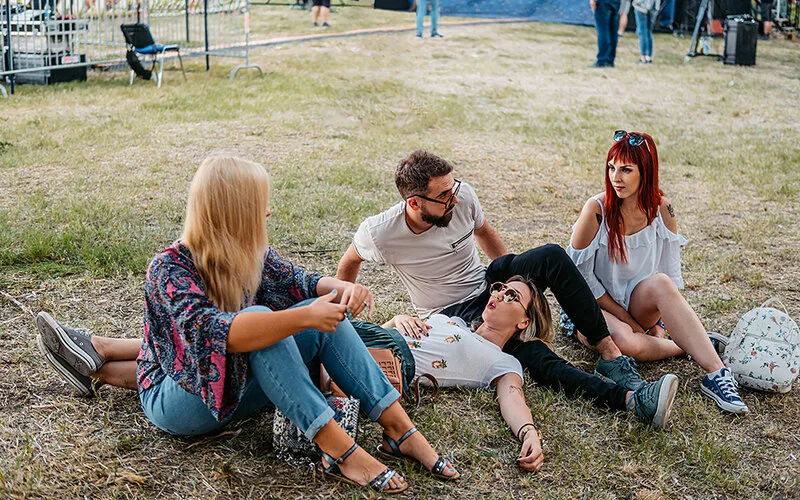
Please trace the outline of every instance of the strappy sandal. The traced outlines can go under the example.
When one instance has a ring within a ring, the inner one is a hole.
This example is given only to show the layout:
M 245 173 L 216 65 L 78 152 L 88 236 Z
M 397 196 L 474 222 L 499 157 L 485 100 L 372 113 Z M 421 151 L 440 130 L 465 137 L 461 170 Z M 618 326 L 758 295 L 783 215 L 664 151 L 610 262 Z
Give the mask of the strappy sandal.
M 322 465 L 323 474 L 344 483 L 356 486 L 363 486 L 346 477 L 339 468 L 339 464 L 345 461 L 359 446 L 355 443 L 338 459 L 333 459 L 333 457 L 324 452 L 320 452 L 322 456 L 329 465 L 327 467 Z M 401 487 L 387 489 L 388 482 L 398 473 L 394 470 L 388 467 L 384 471 L 379 474 L 368 483 L 368 486 L 379 493 L 386 494 L 397 494 L 406 491 L 409 486 L 407 482 Z
M 399 449 L 403 442 L 409 438 L 413 434 L 419 430 L 415 427 L 406 432 L 401 438 L 396 441 L 391 438 L 384 433 L 382 438 L 389 444 L 390 451 L 384 450 L 382 444 L 377 445 L 377 453 L 383 458 L 390 460 L 404 460 L 408 461 L 419 462 L 416 458 L 402 453 Z M 445 475 L 444 470 L 451 464 L 449 460 L 439 456 L 433 467 L 430 470 L 431 475 L 436 478 L 444 480 L 453 480 L 458 479 L 461 475 L 457 472 L 452 475 Z

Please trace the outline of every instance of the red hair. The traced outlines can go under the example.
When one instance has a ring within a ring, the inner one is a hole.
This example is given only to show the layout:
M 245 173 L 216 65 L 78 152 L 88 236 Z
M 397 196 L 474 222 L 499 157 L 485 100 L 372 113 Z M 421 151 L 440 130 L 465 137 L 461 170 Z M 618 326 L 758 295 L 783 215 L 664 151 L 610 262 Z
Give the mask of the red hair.
M 605 174 L 605 198 L 604 202 L 605 220 L 609 237 L 608 251 L 612 262 L 628 263 L 627 259 L 624 236 L 625 232 L 624 222 L 621 213 L 622 200 L 617 196 L 608 175 L 608 164 L 614 160 L 627 164 L 638 165 L 640 174 L 640 186 L 638 194 L 638 208 L 645 213 L 648 226 L 657 216 L 663 193 L 658 186 L 658 156 L 656 146 L 651 136 L 643 133 L 631 132 L 642 136 L 645 140 L 638 146 L 634 146 L 629 143 L 629 135 L 614 143 L 608 153 L 604 170 Z

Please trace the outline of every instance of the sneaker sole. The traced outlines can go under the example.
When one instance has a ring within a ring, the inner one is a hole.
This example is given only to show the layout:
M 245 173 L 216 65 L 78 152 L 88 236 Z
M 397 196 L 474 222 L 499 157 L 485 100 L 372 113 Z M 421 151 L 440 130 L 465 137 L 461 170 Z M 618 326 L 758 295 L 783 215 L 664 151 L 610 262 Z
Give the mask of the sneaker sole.
M 658 404 L 656 412 L 653 419 L 652 425 L 657 428 L 664 428 L 669 422 L 672 408 L 678 387 L 678 377 L 672 374 L 668 374 L 664 376 L 664 380 L 659 391 Z
M 58 360 L 56 360 L 49 348 L 45 344 L 40 334 L 36 336 L 36 342 L 39 349 L 53 369 L 55 369 L 81 396 L 88 396 L 92 394 L 91 387 L 88 387 L 74 376 L 69 370 L 65 369 Z
M 719 348 L 717 348 L 716 351 L 720 357 L 723 355 L 726 348 L 729 342 L 729 338 L 715 332 L 707 332 L 708 337 L 718 342 L 717 346 L 721 347 L 721 352 Z
M 97 371 L 98 367 L 94 360 L 78 346 L 74 343 L 70 337 L 48 313 L 42 311 L 37 316 L 37 327 L 46 346 L 51 350 L 57 354 L 74 369 L 83 375 L 88 376 Z M 73 358 L 77 362 L 70 362 Z
M 747 413 L 750 409 L 744 404 L 741 406 L 732 404 L 720 399 L 713 391 L 701 383 L 701 393 L 713 400 L 719 408 L 725 411 L 736 414 Z

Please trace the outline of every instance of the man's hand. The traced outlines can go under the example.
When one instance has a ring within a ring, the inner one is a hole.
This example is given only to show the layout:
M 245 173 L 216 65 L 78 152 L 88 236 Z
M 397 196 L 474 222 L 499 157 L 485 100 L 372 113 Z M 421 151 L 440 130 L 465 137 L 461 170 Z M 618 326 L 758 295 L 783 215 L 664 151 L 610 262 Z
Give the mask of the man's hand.
M 527 471 L 538 471 L 542 466 L 544 459 L 543 453 L 539 437 L 539 432 L 535 429 L 530 427 L 525 434 L 518 460 L 519 467 Z
M 428 332 L 432 327 L 417 317 L 406 315 L 396 315 L 392 321 L 396 329 L 403 335 L 416 339 L 420 339 L 423 335 L 428 336 Z
M 589 1 L 592 12 L 594 12 L 596 9 L 596 0 L 591 0 Z
M 347 307 L 345 304 L 338 304 L 334 302 L 337 296 L 337 290 L 335 289 L 331 292 L 318 298 L 308 306 L 306 306 L 310 327 L 320 331 L 329 333 L 334 332 L 340 322 L 345 319 Z
M 351 314 L 353 318 L 357 317 L 364 309 L 368 309 L 367 318 L 372 319 L 374 308 L 374 299 L 369 289 L 362 285 L 358 284 L 354 284 L 345 288 L 340 301 L 340 304 L 346 305 L 347 311 Z

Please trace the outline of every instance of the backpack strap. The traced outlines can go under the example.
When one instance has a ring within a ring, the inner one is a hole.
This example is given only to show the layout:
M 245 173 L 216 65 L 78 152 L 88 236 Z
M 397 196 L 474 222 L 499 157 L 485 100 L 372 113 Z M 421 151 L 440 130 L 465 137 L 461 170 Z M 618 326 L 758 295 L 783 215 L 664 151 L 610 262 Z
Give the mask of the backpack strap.
M 785 306 L 782 302 L 778 297 L 774 296 L 775 297 L 772 297 L 766 301 L 760 306 L 761 308 L 768 307 L 768 305 L 773 303 L 776 302 L 780 305 L 784 312 L 788 315 L 788 312 Z

